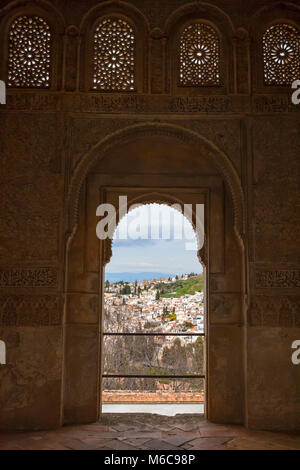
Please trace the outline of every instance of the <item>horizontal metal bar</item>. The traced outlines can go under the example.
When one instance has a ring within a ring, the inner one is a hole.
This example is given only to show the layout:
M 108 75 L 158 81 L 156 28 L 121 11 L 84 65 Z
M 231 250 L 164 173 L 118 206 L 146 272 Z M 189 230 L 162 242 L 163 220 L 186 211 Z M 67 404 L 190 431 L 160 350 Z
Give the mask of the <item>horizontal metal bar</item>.
M 128 332 L 102 332 L 103 336 L 203 336 L 204 338 L 205 334 L 203 333 L 170 333 L 150 332 L 145 333 L 143 332 L 130 333 Z
M 122 375 L 118 374 L 102 374 L 102 378 L 174 378 L 201 378 L 205 378 L 205 375 L 199 375 L 195 374 L 191 375 L 155 375 L 149 374 L 151 375 L 147 375 L 139 374 L 141 375 L 133 374 L 126 374 Z

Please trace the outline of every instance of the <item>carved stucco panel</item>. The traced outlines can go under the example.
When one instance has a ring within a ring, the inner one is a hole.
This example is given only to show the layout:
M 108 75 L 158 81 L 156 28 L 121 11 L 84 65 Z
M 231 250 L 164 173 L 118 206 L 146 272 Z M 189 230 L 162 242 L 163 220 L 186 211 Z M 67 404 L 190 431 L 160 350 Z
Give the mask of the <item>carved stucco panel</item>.
M 30 179 L 20 178 L 1 185 L 0 190 L 0 250 L 2 263 L 20 262 L 23 264 L 27 262 L 46 261 L 57 261 L 59 254 L 59 235 L 62 201 L 62 181 L 58 175 L 50 177 L 40 173 L 35 173 Z
M 299 141 L 300 121 L 289 119 L 285 120 L 274 118 L 264 118 L 263 122 L 258 119 L 253 125 L 254 147 L 254 184 L 253 188 L 254 206 L 253 212 L 254 218 L 255 260 L 262 261 L 294 262 L 299 261 L 298 252 L 299 229 L 300 215 L 296 209 L 299 203 L 299 163 L 300 145 Z
M 44 326 L 59 325 L 61 322 L 61 316 L 62 312 L 60 299 L 58 296 L 42 295 L 0 295 L 0 325 L 7 326 Z
M 300 296 L 255 296 L 252 301 L 249 311 L 249 322 L 250 326 L 284 327 L 289 328 L 296 327 L 300 327 Z
M 54 113 L 39 114 L 33 113 L 27 113 L 26 117 L 20 113 L 0 113 L 0 151 L 2 159 L 1 164 L 1 176 L 6 179 L 10 179 L 13 177 L 23 177 L 27 175 L 31 175 L 33 171 L 41 171 L 59 174 L 61 171 L 63 146 L 64 144 L 64 128 L 62 118 Z M 13 158 L 14 165 L 11 164 Z

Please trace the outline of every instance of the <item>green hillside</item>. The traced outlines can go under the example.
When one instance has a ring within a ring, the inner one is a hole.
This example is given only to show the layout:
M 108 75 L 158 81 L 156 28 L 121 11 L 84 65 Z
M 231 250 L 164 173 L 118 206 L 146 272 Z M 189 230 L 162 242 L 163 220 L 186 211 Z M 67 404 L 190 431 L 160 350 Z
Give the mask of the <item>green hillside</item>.
M 203 275 L 199 275 L 191 277 L 185 280 L 180 279 L 168 284 L 159 283 L 155 286 L 159 291 L 160 298 L 161 297 L 169 298 L 174 297 L 178 298 L 186 294 L 191 295 L 195 293 L 203 290 Z

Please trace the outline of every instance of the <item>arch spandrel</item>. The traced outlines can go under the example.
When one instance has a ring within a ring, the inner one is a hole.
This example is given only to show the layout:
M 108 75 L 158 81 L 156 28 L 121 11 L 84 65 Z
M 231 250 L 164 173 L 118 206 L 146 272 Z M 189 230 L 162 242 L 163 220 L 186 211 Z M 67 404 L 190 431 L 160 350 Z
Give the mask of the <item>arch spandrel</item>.
M 213 165 L 222 176 L 229 190 L 231 196 L 234 212 L 234 227 L 240 241 L 244 241 L 245 227 L 244 200 L 242 186 L 238 175 L 228 156 L 209 140 L 195 132 L 173 124 L 152 123 L 150 124 L 137 124 L 123 129 L 107 136 L 92 147 L 82 158 L 77 165 L 73 174 L 70 184 L 68 195 L 68 231 L 73 233 L 78 221 L 78 209 L 80 189 L 88 174 L 94 169 L 98 162 L 112 153 L 115 148 L 124 146 L 127 142 L 132 142 L 144 136 L 169 136 L 176 142 L 182 142 L 191 147 L 195 153 L 200 156 L 203 155 L 210 159 Z

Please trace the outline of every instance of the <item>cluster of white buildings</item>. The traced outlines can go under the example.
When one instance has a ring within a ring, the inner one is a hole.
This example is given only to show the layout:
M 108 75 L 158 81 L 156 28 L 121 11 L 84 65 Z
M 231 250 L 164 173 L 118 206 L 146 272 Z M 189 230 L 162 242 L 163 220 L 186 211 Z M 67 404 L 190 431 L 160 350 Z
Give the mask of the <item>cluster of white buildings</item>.
M 129 332 L 144 331 L 160 331 L 174 333 L 204 333 L 203 292 L 196 292 L 192 295 L 187 294 L 180 297 L 161 297 L 157 300 L 157 291 L 156 287 L 158 280 L 153 281 L 146 281 L 135 283 L 127 283 L 131 290 L 131 294 L 124 295 L 120 294 L 124 285 L 120 283 L 109 284 L 109 292 L 105 292 L 105 331 L 125 331 Z M 167 283 L 174 282 L 176 278 L 170 280 L 162 279 L 159 283 Z M 196 337 L 183 337 L 185 341 L 194 341 Z M 166 313 L 171 314 L 175 314 L 176 320 L 173 315 L 169 320 Z

